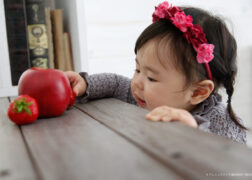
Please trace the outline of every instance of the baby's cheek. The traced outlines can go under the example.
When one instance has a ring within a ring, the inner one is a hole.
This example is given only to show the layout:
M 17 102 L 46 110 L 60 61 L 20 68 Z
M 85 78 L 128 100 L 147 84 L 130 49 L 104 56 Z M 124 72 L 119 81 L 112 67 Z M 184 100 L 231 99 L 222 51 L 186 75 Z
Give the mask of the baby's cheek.
M 153 102 L 149 102 L 151 103 L 147 103 L 147 109 L 151 111 L 152 110 L 156 108 L 157 107 L 159 106 L 157 105 Z
M 131 87 L 131 93 L 134 94 L 135 89 L 134 82 L 132 80 L 130 85 Z
M 150 95 L 151 96 L 146 95 L 145 97 L 146 105 L 147 103 L 147 108 L 148 110 L 152 110 L 159 106 L 160 106 L 159 100 L 158 100 L 156 96 Z

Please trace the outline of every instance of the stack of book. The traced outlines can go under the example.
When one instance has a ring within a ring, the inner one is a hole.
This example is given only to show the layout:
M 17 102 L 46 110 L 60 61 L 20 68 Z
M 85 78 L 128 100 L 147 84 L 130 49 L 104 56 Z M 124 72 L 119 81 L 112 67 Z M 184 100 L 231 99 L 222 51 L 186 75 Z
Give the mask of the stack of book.
M 6 19 L 6 23 L 8 42 L 12 81 L 12 85 L 17 85 L 21 74 L 30 67 L 37 67 L 59 69 L 63 71 L 74 70 L 73 65 L 70 37 L 68 32 L 64 32 L 63 23 L 63 9 L 51 9 L 45 6 L 44 0 L 4 0 Z

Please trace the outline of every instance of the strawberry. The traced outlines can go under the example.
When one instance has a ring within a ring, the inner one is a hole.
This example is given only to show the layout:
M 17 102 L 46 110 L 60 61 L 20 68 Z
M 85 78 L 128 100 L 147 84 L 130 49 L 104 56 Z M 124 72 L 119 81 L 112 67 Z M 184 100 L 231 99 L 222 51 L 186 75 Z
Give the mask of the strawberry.
M 21 125 L 24 124 L 28 124 L 34 122 L 38 117 L 39 112 L 38 111 L 38 105 L 35 99 L 27 95 L 19 95 L 15 100 L 10 103 L 8 111 L 8 115 L 11 121 L 12 121 L 17 124 Z

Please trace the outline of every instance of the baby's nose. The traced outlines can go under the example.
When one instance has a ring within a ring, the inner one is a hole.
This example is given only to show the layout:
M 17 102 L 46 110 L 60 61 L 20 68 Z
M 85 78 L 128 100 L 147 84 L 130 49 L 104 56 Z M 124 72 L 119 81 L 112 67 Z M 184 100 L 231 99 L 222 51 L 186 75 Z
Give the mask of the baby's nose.
M 136 87 L 140 90 L 143 90 L 144 89 L 144 85 L 143 82 L 140 77 L 138 77 L 134 79 L 134 83 Z

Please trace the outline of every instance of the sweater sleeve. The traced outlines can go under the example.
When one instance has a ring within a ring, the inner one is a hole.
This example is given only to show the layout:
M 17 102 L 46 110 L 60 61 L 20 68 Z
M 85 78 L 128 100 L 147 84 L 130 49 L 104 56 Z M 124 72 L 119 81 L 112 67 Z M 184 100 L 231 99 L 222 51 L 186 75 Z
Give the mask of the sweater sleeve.
M 89 100 L 96 99 L 113 97 L 128 103 L 135 104 L 136 104 L 136 102 L 133 97 L 131 91 L 131 85 L 130 87 L 131 80 L 128 78 L 120 75 L 109 73 L 105 73 L 89 75 L 87 73 L 83 72 L 79 74 L 84 78 L 87 83 L 87 89 L 84 95 L 80 97 L 76 98 L 80 101 L 78 102 L 84 103 L 88 101 Z

